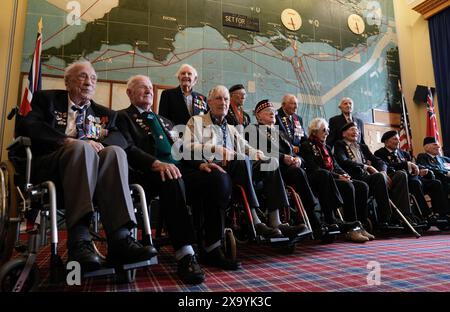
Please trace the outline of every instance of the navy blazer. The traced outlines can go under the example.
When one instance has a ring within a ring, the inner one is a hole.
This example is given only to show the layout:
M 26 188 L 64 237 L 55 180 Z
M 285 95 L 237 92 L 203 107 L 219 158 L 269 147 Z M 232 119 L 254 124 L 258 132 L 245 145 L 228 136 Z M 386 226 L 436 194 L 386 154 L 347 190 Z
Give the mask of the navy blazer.
M 437 178 L 448 178 L 447 174 L 450 172 L 447 168 L 446 169 L 445 163 L 450 164 L 450 158 L 443 156 L 436 156 L 436 160 L 428 154 L 426 153 L 420 153 L 417 157 L 417 163 L 423 166 L 428 169 L 432 170 Z
M 316 171 L 321 169 L 326 170 L 325 165 L 322 154 L 319 149 L 315 146 L 313 142 L 308 139 L 302 143 L 300 150 L 300 154 L 303 160 L 306 167 L 307 172 L 310 174 Z M 326 148 L 333 161 L 333 166 L 334 168 L 332 172 L 331 172 L 334 178 L 339 178 L 340 175 L 347 174 L 341 166 L 340 166 L 331 152 L 331 148 L 327 145 Z
M 342 140 L 340 140 L 335 143 L 334 150 L 334 155 L 337 161 L 344 170 L 348 172 L 351 177 L 355 179 L 360 179 L 368 174 L 364 169 L 364 165 L 368 165 L 370 160 L 370 165 L 377 169 L 379 171 L 387 171 L 387 166 L 382 160 L 371 153 L 367 145 L 363 144 L 359 144 L 360 150 L 362 152 L 363 164 L 357 163 L 354 158 L 347 144 Z
M 292 145 L 295 146 L 300 147 L 301 143 L 306 140 L 306 135 L 303 126 L 303 122 L 301 117 L 297 114 L 293 114 L 292 119 L 293 117 L 293 122 L 290 121 L 288 116 L 284 112 L 282 108 L 277 111 L 276 120 L 276 125 L 278 125 L 281 131 L 285 133 L 290 140 Z
M 67 137 L 65 131 L 67 126 L 68 108 L 68 92 L 65 90 L 47 90 L 34 93 L 31 105 L 32 110 L 26 117 L 21 119 L 17 129 L 19 135 L 31 137 L 32 145 L 32 152 L 36 155 L 44 155 L 52 152 L 59 148 Z M 86 123 L 89 116 L 95 117 L 95 123 L 103 128 L 108 130 L 108 135 L 98 140 L 104 145 L 117 145 L 123 148 L 127 147 L 126 141 L 116 126 L 117 112 L 98 104 L 91 100 L 91 104 L 86 113 Z
M 178 124 L 186 125 L 188 121 L 192 116 L 190 115 L 185 102 L 182 91 L 180 86 L 176 87 L 178 88 L 164 90 L 161 95 L 159 106 L 158 114 L 172 121 L 174 125 L 180 125 Z M 193 116 L 205 114 L 209 111 L 208 107 L 206 97 L 203 95 L 192 90 L 193 104 Z
M 342 139 L 341 132 L 342 127 L 347 124 L 346 117 L 342 114 L 330 118 L 329 122 L 329 126 L 330 132 L 327 138 L 327 144 L 332 147 L 333 147 L 336 142 L 337 141 Z M 352 117 L 353 121 L 356 123 L 359 131 L 357 142 L 361 144 L 366 144 L 364 140 L 364 124 L 362 120 L 353 116 Z

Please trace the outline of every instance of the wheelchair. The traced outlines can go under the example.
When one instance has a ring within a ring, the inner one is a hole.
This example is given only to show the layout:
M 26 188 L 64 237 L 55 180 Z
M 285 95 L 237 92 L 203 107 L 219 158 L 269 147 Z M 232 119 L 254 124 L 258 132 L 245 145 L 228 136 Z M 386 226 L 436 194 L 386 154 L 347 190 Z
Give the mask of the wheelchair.
M 438 215 L 433 212 L 433 218 L 429 219 L 426 218 L 421 209 L 414 195 L 410 194 L 411 199 L 411 203 L 413 206 L 415 214 L 424 225 L 422 230 L 425 232 L 427 231 L 433 226 L 437 227 L 440 231 L 445 231 L 450 229 L 450 222 L 449 220 L 440 218 Z M 427 204 L 431 202 L 431 197 L 430 199 L 428 195 L 426 195 L 426 200 L 428 196 Z
M 412 205 L 412 209 L 413 213 L 411 215 L 405 216 L 395 204 L 389 198 L 389 203 L 394 215 L 395 214 L 398 218 L 401 224 L 396 224 L 380 225 L 379 218 L 379 214 L 377 204 L 375 198 L 372 196 L 369 197 L 368 202 L 368 211 L 369 215 L 367 221 L 367 230 L 375 232 L 399 232 L 412 233 L 416 238 L 420 238 L 422 233 L 427 226 L 426 222 L 419 217 L 415 212 L 420 209 L 417 202 L 412 194 L 410 194 L 410 205 Z
M 284 223 L 288 223 L 292 225 L 303 223 L 305 224 L 306 230 L 298 234 L 294 237 L 266 238 L 257 234 L 254 225 L 249 203 L 244 188 L 240 185 L 235 184 L 233 188 L 231 203 L 225 212 L 225 222 L 226 226 L 225 239 L 228 240 L 228 245 L 235 246 L 235 244 L 242 244 L 250 242 L 262 243 L 267 244 L 273 247 L 278 248 L 287 253 L 293 253 L 297 243 L 304 239 L 312 237 L 312 229 L 307 214 L 300 197 L 291 186 L 285 186 L 289 201 L 289 206 L 279 210 L 280 220 Z M 264 197 L 269 194 L 261 194 L 260 188 L 256 187 L 257 194 L 261 199 L 262 207 L 264 207 Z M 262 210 L 258 209 L 257 212 L 261 220 L 265 220 L 267 216 Z M 227 241 L 224 244 L 227 245 Z
M 47 244 L 50 234 L 50 283 L 57 283 L 65 281 L 66 269 L 61 258 L 58 254 L 58 224 L 64 223 L 62 210 L 57 210 L 57 200 L 55 184 L 50 180 L 36 185 L 30 184 L 32 154 L 30 149 L 31 143 L 30 139 L 25 137 L 18 137 L 8 148 L 8 159 L 0 164 L 0 264 L 0 292 L 25 292 L 35 290 L 39 282 L 39 269 L 36 263 L 36 257 L 39 249 Z M 135 279 L 136 269 L 145 267 L 159 263 L 156 256 L 149 260 L 137 263 L 125 264 L 112 267 L 103 266 L 100 270 L 89 272 L 82 272 L 82 278 L 88 278 L 111 275 L 115 275 L 118 283 L 131 282 Z M 130 188 L 136 215 L 138 222 L 143 225 L 141 242 L 145 245 L 152 244 L 151 230 L 145 194 L 143 188 L 137 184 L 132 184 Z M 98 214 L 94 212 L 94 230 L 93 237 L 101 238 L 98 229 Z M 138 232 L 136 228 L 132 234 L 137 239 Z M 93 244 L 101 259 L 105 258 Z M 23 232 L 23 223 L 27 224 L 25 232 Z M 21 255 L 13 257 L 15 252 Z M 28 240 L 24 244 L 24 238 Z

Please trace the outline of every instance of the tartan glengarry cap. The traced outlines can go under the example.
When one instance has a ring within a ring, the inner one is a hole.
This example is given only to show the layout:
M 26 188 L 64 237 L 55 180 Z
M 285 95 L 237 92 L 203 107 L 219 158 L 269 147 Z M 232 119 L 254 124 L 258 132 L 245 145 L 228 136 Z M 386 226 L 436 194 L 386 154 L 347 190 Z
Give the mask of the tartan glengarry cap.
M 273 109 L 274 108 L 273 104 L 268 100 L 270 99 L 264 99 L 257 103 L 255 109 L 255 114 L 259 113 L 260 111 L 264 110 L 264 109 L 269 107 Z
M 423 141 L 423 144 L 424 146 L 428 144 L 438 143 L 438 142 L 435 137 L 425 137 Z
M 382 144 L 383 143 L 393 137 L 398 134 L 398 132 L 394 130 L 390 130 L 390 131 L 385 132 L 382 137 L 381 140 Z
M 346 124 L 341 128 L 341 133 L 342 133 L 352 127 L 357 127 L 357 124 L 354 122 L 350 122 Z
M 231 93 L 238 90 L 245 89 L 245 87 L 241 84 L 236 84 L 229 88 L 229 93 Z

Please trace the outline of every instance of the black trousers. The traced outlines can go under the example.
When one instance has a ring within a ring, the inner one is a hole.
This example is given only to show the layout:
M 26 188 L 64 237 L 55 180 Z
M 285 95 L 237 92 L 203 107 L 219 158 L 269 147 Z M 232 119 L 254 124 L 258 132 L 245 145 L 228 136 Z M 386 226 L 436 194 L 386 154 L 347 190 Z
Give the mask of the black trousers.
M 441 216 L 445 215 L 449 212 L 448 201 L 441 182 L 436 179 L 428 179 L 420 178 L 417 176 L 409 176 L 408 180 L 410 191 L 415 197 L 421 210 L 422 214 L 426 216 L 433 212 L 437 213 Z M 429 208 L 424 196 L 425 194 L 429 195 L 431 199 L 432 209 Z
M 309 173 L 309 180 L 311 184 L 313 191 L 319 200 L 325 223 L 332 224 L 336 222 L 335 212 L 337 208 L 342 206 L 344 201 L 343 200 L 332 173 L 330 171 L 323 169 L 319 169 Z
M 313 229 L 317 229 L 320 225 L 320 221 L 317 217 L 315 213 L 316 210 L 320 210 L 320 204 L 318 198 L 314 194 L 309 183 L 306 173 L 303 169 L 295 166 L 289 166 L 281 165 L 280 170 L 281 168 L 282 177 L 286 184 L 293 187 L 295 191 L 299 194 Z
M 263 163 L 259 161 L 251 162 L 247 156 L 242 160 L 237 160 L 229 161 L 224 169 L 225 169 L 230 176 L 234 184 L 240 184 L 244 189 L 251 208 L 258 208 L 260 205 L 255 190 L 254 184 L 262 183 L 264 194 L 270 194 L 266 196 L 265 207 L 269 212 L 285 207 L 289 206 L 288 200 L 279 168 L 272 170 L 261 170 L 265 167 L 262 167 Z
M 195 232 L 191 213 L 187 208 L 185 192 L 185 185 L 183 179 L 161 181 L 160 173 L 158 173 L 147 170 L 143 172 L 130 171 L 130 181 L 134 183 L 140 183 L 144 188 L 148 198 L 159 196 L 161 212 L 172 244 L 175 250 L 176 250 L 186 245 L 190 245 L 196 243 Z
M 345 221 L 356 221 L 358 220 L 365 223 L 368 217 L 368 210 L 367 205 L 369 190 L 369 186 L 365 182 L 357 180 L 348 181 L 344 181 L 336 179 L 335 181 L 343 199 L 343 203 L 344 217 Z
M 384 175 L 380 173 L 377 173 L 372 175 L 365 175 L 360 177 L 360 179 L 368 184 L 369 188 L 369 194 L 375 198 L 377 204 L 378 212 L 379 222 L 389 222 L 391 218 L 392 213 L 389 201 L 389 194 L 388 185 Z
M 198 239 L 204 241 L 204 246 L 210 246 L 223 238 L 224 230 L 224 213 L 230 202 L 232 191 L 232 181 L 229 174 L 214 170 L 209 173 L 198 170 L 185 170 L 183 173 L 183 179 L 185 182 L 186 188 L 187 202 L 191 205 L 197 234 L 204 232 L 204 237 L 198 236 Z

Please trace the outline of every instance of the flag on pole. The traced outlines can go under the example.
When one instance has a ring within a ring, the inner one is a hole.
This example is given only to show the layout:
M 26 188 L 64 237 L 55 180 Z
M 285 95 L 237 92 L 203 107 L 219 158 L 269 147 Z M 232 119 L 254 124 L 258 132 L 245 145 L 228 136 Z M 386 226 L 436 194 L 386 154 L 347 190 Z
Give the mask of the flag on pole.
M 19 113 L 21 116 L 25 116 L 32 110 L 31 106 L 31 102 L 33 97 L 33 93 L 41 89 L 41 63 L 42 41 L 42 30 L 43 26 L 42 19 L 41 17 L 38 23 L 38 31 L 35 48 L 32 61 L 31 66 L 28 77 L 29 85 L 25 88 L 20 107 Z
M 426 136 L 429 137 L 435 137 L 438 143 L 439 142 L 442 147 L 442 142 L 441 142 L 437 124 L 437 121 L 434 109 L 433 96 L 431 89 L 428 86 L 427 101 L 426 105 L 427 107 L 427 129 Z
M 400 81 L 398 81 L 398 84 L 401 95 L 402 103 L 402 111 L 401 116 L 399 136 L 400 136 L 400 149 L 409 152 L 413 157 L 413 152 L 412 137 L 408 113 L 405 99 Z

